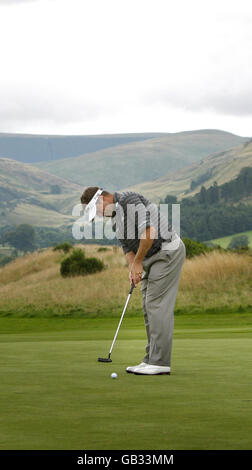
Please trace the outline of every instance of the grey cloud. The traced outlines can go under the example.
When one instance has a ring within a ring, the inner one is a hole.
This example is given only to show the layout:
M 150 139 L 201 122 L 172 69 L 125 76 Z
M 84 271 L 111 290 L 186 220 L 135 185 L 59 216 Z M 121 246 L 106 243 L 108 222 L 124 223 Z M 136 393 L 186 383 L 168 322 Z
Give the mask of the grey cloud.
M 48 91 L 38 90 L 9 90 L 5 89 L 0 92 L 0 100 L 1 104 L 0 111 L 0 126 L 4 126 L 8 124 L 21 122 L 23 124 L 26 122 L 45 122 L 52 121 L 56 123 L 73 123 L 81 121 L 94 120 L 103 113 L 110 113 L 113 108 L 113 104 L 109 109 L 105 104 L 89 101 L 83 97 L 79 97 L 65 93 L 65 96 L 53 90 Z
M 209 110 L 217 113 L 238 116 L 247 116 L 252 115 L 252 96 L 251 89 L 243 89 L 241 84 L 241 91 L 229 90 L 212 90 L 206 91 L 191 89 L 190 88 L 186 89 L 186 84 L 184 89 L 180 91 L 178 89 L 165 92 L 158 92 L 147 95 L 143 98 L 144 103 L 151 105 L 153 105 L 157 103 L 169 105 L 189 111 L 195 112 Z

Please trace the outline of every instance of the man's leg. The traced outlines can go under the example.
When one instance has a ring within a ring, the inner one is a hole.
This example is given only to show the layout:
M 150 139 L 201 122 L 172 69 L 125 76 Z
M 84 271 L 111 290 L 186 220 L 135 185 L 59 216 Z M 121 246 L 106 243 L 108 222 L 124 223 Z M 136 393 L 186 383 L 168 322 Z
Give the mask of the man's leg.
M 149 361 L 150 338 L 149 325 L 149 321 L 145 303 L 146 301 L 146 295 L 148 282 L 147 273 L 144 273 L 141 283 L 142 299 L 142 306 L 143 310 L 144 320 L 146 331 L 147 341 L 146 350 L 146 354 L 142 361 L 143 362 L 148 363 Z
M 148 358 L 148 363 L 152 365 L 165 366 L 170 367 L 171 363 L 172 340 L 173 336 L 174 318 L 174 310 L 181 272 L 182 267 L 185 259 L 185 246 L 181 240 L 178 250 L 165 250 L 161 251 L 149 268 L 147 284 L 145 291 L 145 314 L 147 321 L 149 337 Z

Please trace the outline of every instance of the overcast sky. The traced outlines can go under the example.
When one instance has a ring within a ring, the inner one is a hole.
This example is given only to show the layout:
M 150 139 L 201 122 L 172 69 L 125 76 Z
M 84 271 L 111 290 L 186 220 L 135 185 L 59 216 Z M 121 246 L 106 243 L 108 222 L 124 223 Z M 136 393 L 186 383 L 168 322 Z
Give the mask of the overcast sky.
M 45 134 L 89 134 L 139 132 L 175 132 L 197 129 L 219 129 L 245 136 L 252 136 L 252 5 L 251 0 L 44 0 L 0 0 L 0 132 L 36 133 Z

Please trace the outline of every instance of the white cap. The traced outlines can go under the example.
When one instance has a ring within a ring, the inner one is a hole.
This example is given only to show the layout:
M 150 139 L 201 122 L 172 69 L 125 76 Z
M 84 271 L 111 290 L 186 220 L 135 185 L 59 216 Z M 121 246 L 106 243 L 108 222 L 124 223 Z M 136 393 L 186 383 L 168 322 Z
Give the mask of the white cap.
M 90 221 L 94 219 L 96 215 L 96 204 L 99 197 L 102 193 L 103 192 L 103 188 L 100 188 L 94 195 L 92 199 L 90 201 L 86 206 L 85 208 L 85 212 L 86 212 L 88 217 L 88 221 Z

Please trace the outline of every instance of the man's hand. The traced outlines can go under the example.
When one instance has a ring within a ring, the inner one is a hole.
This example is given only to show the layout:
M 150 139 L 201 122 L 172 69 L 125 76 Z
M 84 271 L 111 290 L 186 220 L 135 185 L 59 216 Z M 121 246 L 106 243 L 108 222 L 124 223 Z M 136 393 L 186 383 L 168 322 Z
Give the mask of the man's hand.
M 129 271 L 129 276 L 130 286 L 132 283 L 133 279 L 131 273 L 131 271 Z
M 136 260 L 132 263 L 129 275 L 129 278 L 131 282 L 133 281 L 135 285 L 135 286 L 140 282 L 142 278 L 143 268 L 142 262 Z

